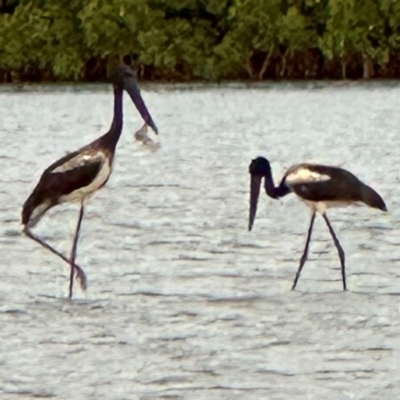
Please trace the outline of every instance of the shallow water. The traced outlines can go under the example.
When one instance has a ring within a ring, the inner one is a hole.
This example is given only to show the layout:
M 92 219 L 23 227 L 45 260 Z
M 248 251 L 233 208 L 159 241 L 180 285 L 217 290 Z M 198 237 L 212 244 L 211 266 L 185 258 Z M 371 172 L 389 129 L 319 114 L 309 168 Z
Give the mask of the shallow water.
M 132 137 L 141 124 L 138 114 L 126 97 L 124 132 L 118 147 L 114 172 L 106 187 L 92 198 L 86 210 L 77 261 L 88 273 L 89 289 L 85 296 L 76 286 L 74 301 L 67 301 L 68 265 L 20 234 L 20 210 L 45 168 L 68 151 L 75 150 L 106 131 L 111 120 L 112 94 L 108 86 L 3 87 L 0 93 L 0 180 L 0 236 L 3 265 L 0 286 L 0 399 L 197 399 L 317 399 L 400 399 L 400 278 L 400 200 L 398 155 L 400 147 L 398 100 L 400 88 L 397 84 L 369 85 L 308 84 L 261 87 L 194 87 L 147 86 L 142 93 L 159 128 L 161 147 L 153 153 Z M 317 218 L 309 261 L 305 266 L 296 292 L 289 291 L 302 251 L 310 213 L 293 195 L 276 202 L 262 195 L 253 232 L 247 232 L 249 163 L 258 154 L 270 158 L 276 182 L 291 164 L 305 161 L 342 165 L 378 191 L 387 203 L 389 214 L 359 206 L 328 212 L 347 255 L 348 292 L 342 292 L 338 257 L 322 218 Z M 50 211 L 35 230 L 68 255 L 78 211 L 77 205 L 62 205 Z

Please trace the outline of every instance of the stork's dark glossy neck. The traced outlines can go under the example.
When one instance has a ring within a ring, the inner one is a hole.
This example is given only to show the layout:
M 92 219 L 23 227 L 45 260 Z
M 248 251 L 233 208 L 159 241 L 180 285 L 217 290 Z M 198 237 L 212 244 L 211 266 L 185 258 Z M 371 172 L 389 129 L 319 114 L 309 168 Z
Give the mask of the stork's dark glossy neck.
M 122 132 L 123 124 L 123 90 L 119 88 L 114 87 L 114 113 L 112 122 L 109 130 L 103 137 L 102 143 L 113 152 L 115 149 Z
M 274 199 L 277 199 L 286 195 L 290 192 L 290 189 L 282 182 L 279 186 L 275 186 L 272 176 L 272 174 L 270 170 L 269 172 L 264 175 L 264 184 L 265 190 L 268 196 Z

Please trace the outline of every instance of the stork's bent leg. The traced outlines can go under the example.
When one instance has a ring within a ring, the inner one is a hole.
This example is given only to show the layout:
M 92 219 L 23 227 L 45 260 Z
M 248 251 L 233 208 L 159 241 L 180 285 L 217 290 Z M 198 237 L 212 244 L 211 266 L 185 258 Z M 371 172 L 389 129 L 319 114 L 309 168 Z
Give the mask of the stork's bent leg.
M 339 240 L 338 240 L 334 231 L 326 214 L 324 212 L 322 215 L 327 225 L 330 232 L 339 255 L 341 265 L 341 269 L 343 286 L 343 290 L 346 291 L 347 289 L 346 283 L 345 262 L 345 254 L 343 249 L 340 244 Z
M 38 243 L 45 248 L 62 259 L 69 264 L 70 264 L 70 260 L 61 253 L 55 249 L 47 243 L 42 239 L 36 236 L 29 228 L 30 227 L 25 226 L 23 231 L 26 236 Z M 86 275 L 82 268 L 80 267 L 76 264 L 74 264 L 74 267 L 76 272 L 76 276 L 80 283 L 81 288 L 85 291 L 87 287 L 87 280 Z
M 83 216 L 84 212 L 84 204 L 82 200 L 78 220 L 78 221 L 76 229 L 70 258 L 70 265 L 71 269 L 70 276 L 69 297 L 70 298 L 72 298 L 73 286 L 73 282 L 75 266 L 75 262 L 77 249 L 77 245 L 79 237 L 80 229 Z
M 297 284 L 297 282 L 299 278 L 303 267 L 307 259 L 310 240 L 311 240 L 311 236 L 314 222 L 315 220 L 316 213 L 317 212 L 313 211 L 309 227 L 305 246 L 303 254 L 301 258 L 300 262 L 295 278 L 292 288 L 292 290 L 294 290 Z

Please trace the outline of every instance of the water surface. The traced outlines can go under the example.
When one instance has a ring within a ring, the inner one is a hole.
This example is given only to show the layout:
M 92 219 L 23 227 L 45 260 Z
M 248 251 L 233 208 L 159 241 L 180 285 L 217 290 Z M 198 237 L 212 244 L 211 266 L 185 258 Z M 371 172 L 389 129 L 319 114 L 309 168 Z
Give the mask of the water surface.
M 144 86 L 143 95 L 160 131 L 161 148 L 153 153 L 132 137 L 141 124 L 137 111 L 125 97 L 125 128 L 117 150 L 114 172 L 107 186 L 88 202 L 77 258 L 88 274 L 90 288 L 85 296 L 77 287 L 74 301 L 67 301 L 68 265 L 20 234 L 21 205 L 33 189 L 43 170 L 59 157 L 90 142 L 108 129 L 112 116 L 112 92 L 108 86 L 40 86 L 4 87 L 0 94 L 0 231 L 2 270 L 0 285 L 0 399 L 31 399 L 35 398 L 127 400 L 134 399 L 260 399 L 277 400 L 332 399 L 400 399 L 400 320 L 399 316 L 400 274 L 399 104 L 400 87 L 394 84 L 346 85 L 331 84 L 317 85 L 292 85 L 201 87 Z M 310 256 L 294 293 L 290 289 L 303 247 L 310 213 L 293 195 L 276 202 L 263 195 L 253 232 L 247 232 L 249 174 L 248 162 L 260 154 L 270 158 L 276 182 L 291 164 L 306 161 L 344 166 L 383 195 L 390 213 L 386 214 L 362 206 L 330 211 L 329 216 L 347 255 L 348 292 L 343 294 L 337 254 L 322 218 L 317 218 Z M 78 205 L 62 205 L 50 211 L 35 231 L 68 255 L 78 213 Z

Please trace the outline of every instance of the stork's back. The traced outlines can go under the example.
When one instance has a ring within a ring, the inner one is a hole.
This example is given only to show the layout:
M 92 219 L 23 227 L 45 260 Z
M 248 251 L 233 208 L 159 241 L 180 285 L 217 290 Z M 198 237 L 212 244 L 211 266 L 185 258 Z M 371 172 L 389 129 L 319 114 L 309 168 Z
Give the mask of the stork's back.
M 363 202 L 367 205 L 387 212 L 386 206 L 380 195 L 374 190 L 362 182 L 352 173 L 343 168 L 313 164 L 300 164 L 290 167 L 282 181 L 301 198 L 304 200 L 315 202 L 332 202 L 349 204 L 359 202 Z

